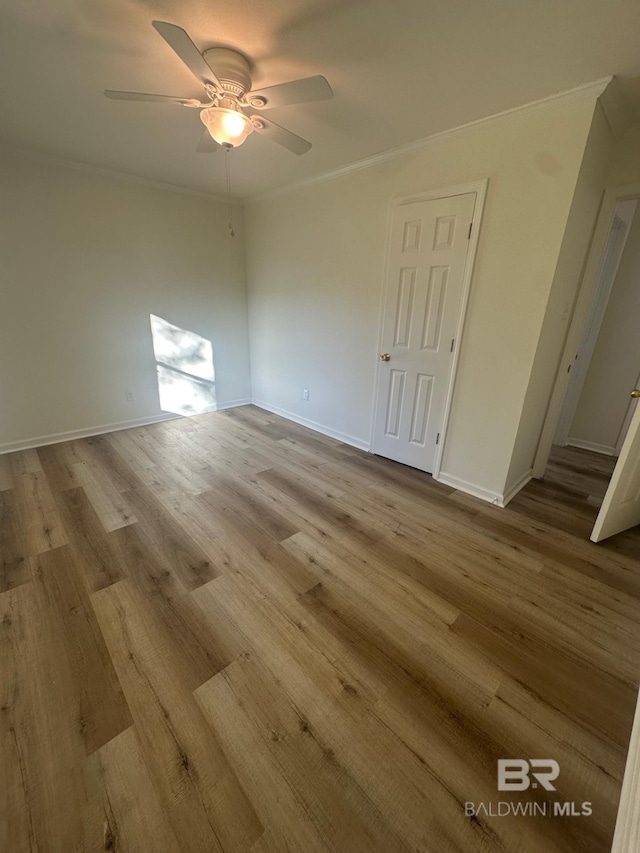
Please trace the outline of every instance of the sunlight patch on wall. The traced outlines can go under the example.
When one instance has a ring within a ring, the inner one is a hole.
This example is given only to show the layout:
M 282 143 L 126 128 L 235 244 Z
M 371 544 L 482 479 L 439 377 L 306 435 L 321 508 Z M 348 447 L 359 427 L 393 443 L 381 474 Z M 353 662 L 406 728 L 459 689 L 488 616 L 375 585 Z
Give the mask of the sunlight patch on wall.
M 186 416 L 216 410 L 215 374 L 212 345 L 210 341 L 193 332 L 171 324 L 161 318 L 151 314 L 150 319 L 154 352 L 157 365 L 157 376 L 160 406 L 163 411 Z

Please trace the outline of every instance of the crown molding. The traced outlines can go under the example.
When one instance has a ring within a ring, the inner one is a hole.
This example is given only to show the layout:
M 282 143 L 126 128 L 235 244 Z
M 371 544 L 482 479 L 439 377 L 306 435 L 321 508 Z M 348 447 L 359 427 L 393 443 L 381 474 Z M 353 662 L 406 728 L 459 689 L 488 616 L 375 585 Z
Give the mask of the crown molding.
M 435 134 L 410 143 L 387 150 L 313 177 L 243 199 L 244 205 L 257 203 L 341 177 L 379 164 L 446 143 L 480 127 L 510 121 L 526 113 L 540 112 L 565 106 L 567 101 L 596 100 L 600 98 L 615 78 L 610 76 L 521 105 Z
M 615 136 L 619 136 L 626 123 L 615 78 L 610 76 L 509 109 L 358 160 L 352 163 L 291 184 L 251 196 L 231 198 L 234 205 L 241 206 L 264 201 L 356 172 L 398 158 L 449 142 L 477 128 L 512 120 L 523 114 L 554 109 L 563 105 L 568 101 L 600 99 L 606 116 Z M 222 204 L 228 203 L 225 197 L 212 193 L 185 187 L 91 164 L 19 146 L 0 140 L 0 151 L 24 159 L 96 175 L 108 179 L 172 192 Z
M 79 161 L 74 160 L 28 148 L 23 148 L 7 142 L 0 141 L 0 152 L 31 161 L 44 163 L 59 168 L 65 168 L 94 175 L 108 179 L 186 195 L 223 204 L 229 204 L 226 198 L 215 194 L 151 179 L 125 172 L 118 171 Z M 238 198 L 232 198 L 232 204 L 241 206 L 244 202 Z

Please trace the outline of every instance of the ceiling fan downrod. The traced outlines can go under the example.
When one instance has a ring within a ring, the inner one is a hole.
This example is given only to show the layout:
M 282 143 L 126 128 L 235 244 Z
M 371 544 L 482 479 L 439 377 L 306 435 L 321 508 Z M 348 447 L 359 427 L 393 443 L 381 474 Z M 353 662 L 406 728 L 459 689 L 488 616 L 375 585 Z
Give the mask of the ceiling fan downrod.
M 232 148 L 232 146 L 228 144 L 222 144 L 225 153 L 224 160 L 225 158 L 226 180 L 226 190 L 228 209 L 228 228 L 230 233 L 230 237 L 235 237 L 235 233 L 233 227 L 233 208 L 231 200 L 231 183 L 230 172 L 229 153 Z

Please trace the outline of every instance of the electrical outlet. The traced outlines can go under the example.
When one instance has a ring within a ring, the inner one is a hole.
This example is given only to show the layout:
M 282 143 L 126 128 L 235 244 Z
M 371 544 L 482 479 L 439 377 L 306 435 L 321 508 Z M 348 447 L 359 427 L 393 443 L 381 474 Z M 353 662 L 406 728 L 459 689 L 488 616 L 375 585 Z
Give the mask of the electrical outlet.
M 127 402 L 131 402 L 135 401 L 135 396 L 133 391 L 129 390 L 127 390 L 126 392 L 125 390 L 125 395 Z
M 309 400 L 309 391 L 308 389 L 304 389 L 303 392 L 303 399 L 307 401 Z

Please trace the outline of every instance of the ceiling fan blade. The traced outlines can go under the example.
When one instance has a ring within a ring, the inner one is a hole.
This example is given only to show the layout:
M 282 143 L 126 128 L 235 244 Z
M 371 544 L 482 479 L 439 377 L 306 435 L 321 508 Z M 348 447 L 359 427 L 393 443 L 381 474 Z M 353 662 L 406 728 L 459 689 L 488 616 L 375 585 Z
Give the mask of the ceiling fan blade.
M 327 80 L 323 76 L 319 75 L 280 84 L 258 90 L 251 91 L 246 97 L 249 104 L 254 108 L 263 110 L 278 107 L 329 99 L 333 96 L 333 92 Z M 265 101 L 264 106 L 258 101 Z
M 152 21 L 152 25 L 201 83 L 206 84 L 212 84 L 218 91 L 222 91 L 222 87 L 217 77 L 206 62 L 200 52 L 184 29 L 176 25 L 160 21 Z
M 215 153 L 220 146 L 211 136 L 206 128 L 196 148 L 197 153 Z
M 183 98 L 166 95 L 121 91 L 105 90 L 104 95 L 110 99 L 136 101 L 155 102 L 181 105 L 188 107 L 201 107 L 202 103 L 196 99 Z
M 255 118 L 254 127 L 257 132 L 286 148 L 296 154 L 301 155 L 307 152 L 312 147 L 311 143 L 260 115 Z

